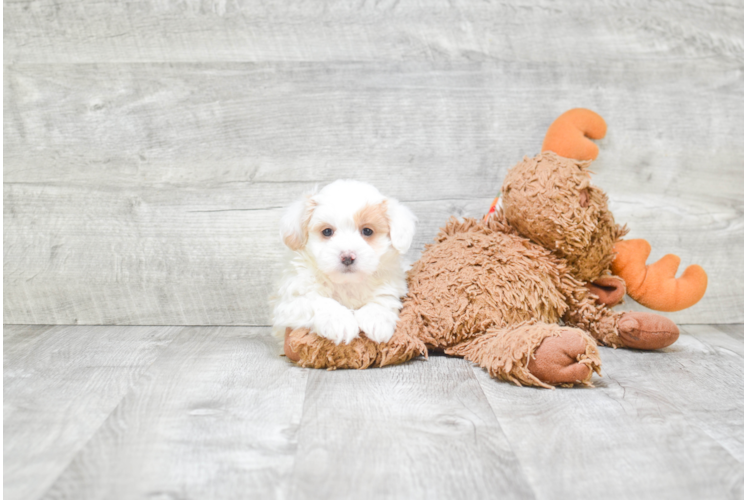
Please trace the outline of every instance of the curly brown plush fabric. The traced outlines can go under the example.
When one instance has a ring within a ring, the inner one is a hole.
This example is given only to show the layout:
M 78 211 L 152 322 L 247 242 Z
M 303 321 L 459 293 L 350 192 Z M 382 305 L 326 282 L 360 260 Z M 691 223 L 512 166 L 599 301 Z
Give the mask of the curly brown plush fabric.
M 404 302 L 397 331 L 405 330 L 408 335 L 420 337 L 430 349 L 442 349 L 484 333 L 489 329 L 534 320 L 557 323 L 568 307 L 561 291 L 561 277 L 565 265 L 549 251 L 516 234 L 498 211 L 484 223 L 471 219 L 460 221 L 452 217 L 431 245 L 427 245 L 419 261 L 415 263 L 408 276 L 409 293 Z
M 510 381 L 518 385 L 533 385 L 548 388 L 552 386 L 536 377 L 528 367 L 538 348 L 546 338 L 559 336 L 565 333 L 578 335 L 584 346 L 583 352 L 577 355 L 572 361 L 590 367 L 585 377 L 570 383 L 558 384 L 569 387 L 576 383 L 588 385 L 593 372 L 600 373 L 600 360 L 595 340 L 582 331 L 557 325 L 535 324 L 531 322 L 525 322 L 509 328 L 491 328 L 483 335 L 471 341 L 463 342 L 445 350 L 447 354 L 462 356 L 486 369 L 493 376 L 499 379 Z
M 608 273 L 615 255 L 613 245 L 628 232 L 627 228 L 617 225 L 607 206 L 607 195 L 599 188 L 590 184 L 589 161 L 578 161 L 561 157 L 549 150 L 532 158 L 525 158 L 508 172 L 502 188 L 502 203 L 507 220 L 522 235 L 551 250 L 559 257 L 566 259 L 572 274 L 581 281 L 592 281 Z
M 621 315 L 596 302 L 582 282 L 573 277 L 566 262 L 549 251 L 520 236 L 508 224 L 500 209 L 483 223 L 473 219 L 458 220 L 451 218 L 432 244 L 428 245 L 408 276 L 409 292 L 404 301 L 397 331 L 419 338 L 431 349 L 444 349 L 471 338 L 485 334 L 490 328 L 500 328 L 528 321 L 555 324 L 562 320 L 567 324 L 580 327 L 605 344 L 617 346 L 616 318 Z
M 423 342 L 416 337 L 411 337 L 403 332 L 398 332 L 386 343 L 378 343 L 369 339 L 363 335 L 346 344 L 337 345 L 330 340 L 320 337 L 306 329 L 298 329 L 291 331 L 287 329 L 287 343 L 300 359 L 296 362 L 301 366 L 310 368 L 343 369 L 363 369 L 373 367 L 382 367 L 407 361 L 419 355 L 427 355 L 427 349 Z

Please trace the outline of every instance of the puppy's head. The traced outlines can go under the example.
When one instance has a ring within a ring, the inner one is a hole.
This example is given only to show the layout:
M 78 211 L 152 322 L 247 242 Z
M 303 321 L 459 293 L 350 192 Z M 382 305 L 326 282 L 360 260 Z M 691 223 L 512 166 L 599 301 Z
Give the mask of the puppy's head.
M 306 251 L 315 261 L 318 268 L 335 283 L 352 283 L 361 282 L 377 270 L 382 257 L 390 252 L 405 253 L 409 248 L 415 232 L 416 217 L 409 209 L 393 199 L 384 198 L 372 185 L 352 180 L 339 180 L 325 187 L 317 193 L 306 196 L 289 207 L 281 222 L 281 235 L 286 246 L 295 251 Z

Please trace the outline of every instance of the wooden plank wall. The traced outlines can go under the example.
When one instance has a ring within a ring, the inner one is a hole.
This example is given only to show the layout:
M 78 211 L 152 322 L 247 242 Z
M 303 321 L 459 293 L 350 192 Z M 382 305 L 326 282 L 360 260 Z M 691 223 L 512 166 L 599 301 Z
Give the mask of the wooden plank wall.
M 508 168 L 525 156 L 536 154 L 549 121 L 568 108 L 582 106 L 596 110 L 608 120 L 609 136 L 602 141 L 595 182 L 608 191 L 616 218 L 652 243 L 654 259 L 671 252 L 681 255 L 684 264 L 700 263 L 710 275 L 710 288 L 701 304 L 670 316 L 680 323 L 731 323 L 743 321 L 743 2 L 667 1 L 414 1 L 253 2 L 241 0 L 76 2 L 4 1 L 4 322 L 21 324 L 266 325 L 270 321 L 266 301 L 280 263 L 277 224 L 283 207 L 312 186 L 348 176 L 371 182 L 386 193 L 406 201 L 422 221 L 409 260 L 413 261 L 449 215 L 481 216 L 494 197 Z

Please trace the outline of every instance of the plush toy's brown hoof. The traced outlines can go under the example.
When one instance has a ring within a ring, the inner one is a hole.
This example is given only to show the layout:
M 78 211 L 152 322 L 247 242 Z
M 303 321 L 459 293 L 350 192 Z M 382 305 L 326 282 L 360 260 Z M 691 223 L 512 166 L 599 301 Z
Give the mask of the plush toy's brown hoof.
M 285 337 L 284 342 L 284 353 L 292 362 L 297 363 L 300 359 L 300 355 L 291 349 L 290 342 L 290 335 L 289 335 L 292 330 L 291 328 L 287 328 Z
M 528 366 L 530 373 L 542 381 L 551 385 L 583 383 L 588 382 L 592 375 L 592 366 L 588 363 L 579 362 L 585 358 L 588 346 L 583 337 L 576 333 L 564 330 L 560 335 L 548 337 L 542 341 L 529 361 Z
M 607 276 L 592 282 L 585 283 L 585 286 L 596 299 L 597 303 L 611 307 L 621 303 L 626 292 L 626 284 L 622 279 L 614 276 Z
M 664 348 L 674 343 L 679 338 L 679 330 L 676 324 L 668 318 L 653 313 L 645 312 L 627 312 L 618 320 L 618 333 L 624 345 L 630 348 L 646 350 L 652 350 Z

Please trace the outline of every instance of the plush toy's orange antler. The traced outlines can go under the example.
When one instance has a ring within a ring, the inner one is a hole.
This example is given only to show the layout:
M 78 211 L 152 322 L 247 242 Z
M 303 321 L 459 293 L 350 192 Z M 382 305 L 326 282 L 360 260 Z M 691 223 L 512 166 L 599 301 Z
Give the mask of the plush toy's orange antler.
M 611 267 L 612 273 L 622 278 L 626 283 L 628 294 L 639 303 L 654 310 L 671 312 L 681 310 L 696 304 L 703 296 L 707 287 L 707 274 L 699 265 L 691 265 L 687 267 L 680 278 L 674 278 L 681 260 L 678 256 L 671 254 L 665 256 L 655 263 L 647 266 L 646 261 L 651 251 L 651 246 L 645 239 L 619 241 L 613 248 L 618 253 Z
M 605 135 L 608 128 L 603 118 L 593 111 L 582 108 L 576 108 L 563 113 L 552 123 L 547 132 L 542 147 L 542 151 L 552 151 L 562 157 L 579 160 L 594 160 L 598 154 L 598 146 L 589 139 L 602 139 Z

